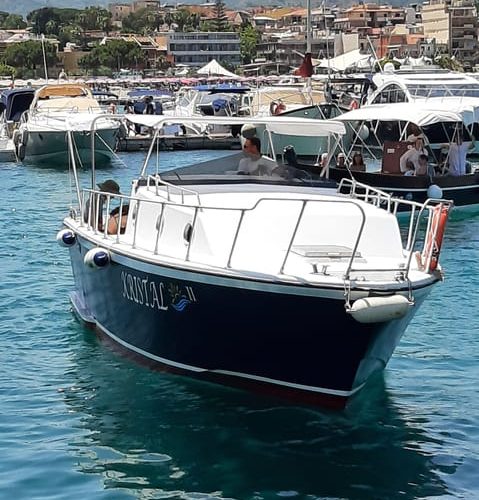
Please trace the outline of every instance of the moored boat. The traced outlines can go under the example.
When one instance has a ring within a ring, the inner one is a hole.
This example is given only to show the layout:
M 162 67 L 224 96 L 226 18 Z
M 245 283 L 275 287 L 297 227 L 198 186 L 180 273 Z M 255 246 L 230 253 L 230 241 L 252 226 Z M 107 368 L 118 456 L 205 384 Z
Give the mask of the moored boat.
M 349 195 L 340 194 L 323 180 L 285 175 L 281 164 L 268 175 L 238 175 L 237 156 L 168 171 L 148 173 L 149 156 L 128 195 L 120 195 L 117 190 L 97 190 L 93 171 L 91 188 L 82 192 L 77 184 L 78 205 L 64 220 L 65 228 L 58 233 L 57 240 L 69 250 L 76 285 L 70 299 L 77 314 L 129 355 L 158 368 L 301 402 L 340 408 L 365 385 L 371 374 L 384 368 L 415 312 L 443 274 L 437 260 L 451 203 L 441 200 L 419 204 L 393 198 L 377 190 L 345 180 L 342 187 L 349 186 Z M 395 213 L 401 203 L 411 208 L 411 221 L 404 242 Z M 315 127 L 318 134 L 328 134 L 328 121 L 303 120 L 304 129 Z M 135 123 L 152 126 L 153 117 L 131 116 Z M 241 123 L 245 119 L 228 119 L 227 124 Z M 157 130 L 163 126 L 164 118 L 155 123 Z M 116 217 L 110 210 L 117 204 Z M 276 131 L 279 122 L 271 120 Z M 336 130 L 341 124 L 330 124 Z
M 10 89 L 2 92 L 0 96 L 1 119 L 0 126 L 0 161 L 5 162 L 17 160 L 15 145 L 13 139 L 13 135 L 21 119 L 22 115 L 29 107 L 32 101 L 34 93 L 34 89 L 28 87 L 26 88 Z
M 75 145 L 75 155 L 87 167 L 91 162 L 91 133 L 92 121 L 104 114 L 98 102 L 94 99 L 90 89 L 82 84 L 50 84 L 42 87 L 37 90 L 28 111 L 22 115 L 22 120 L 13 138 L 18 158 L 39 164 L 56 165 L 64 165 L 68 163 L 69 157 L 67 130 L 71 132 L 71 138 Z M 105 115 L 104 119 L 97 123 L 95 133 L 95 161 L 99 164 L 110 162 L 119 132 L 119 122 L 110 119 Z
M 334 161 L 330 162 L 326 176 L 338 182 L 343 178 L 353 178 L 360 182 L 373 186 L 394 196 L 423 203 L 429 198 L 445 198 L 453 200 L 456 207 L 472 206 L 479 203 L 479 170 L 473 161 L 468 162 L 468 169 L 459 175 L 449 170 L 449 152 L 456 144 L 458 136 L 464 139 L 464 145 L 468 147 L 467 154 L 472 156 L 477 149 L 477 142 L 471 132 L 474 126 L 475 108 L 466 102 L 458 103 L 452 97 L 449 102 L 405 103 L 365 106 L 339 116 L 336 119 L 346 124 L 347 130 L 355 130 L 355 136 L 349 147 L 343 148 L 347 156 L 351 156 L 354 151 L 363 151 L 369 162 L 378 166 L 380 169 L 368 167 L 365 172 L 343 168 L 337 168 Z M 414 146 L 412 139 L 419 137 L 423 140 L 425 153 L 428 157 L 429 167 L 427 175 L 404 175 L 400 168 L 401 156 Z M 314 170 L 315 166 L 302 164 L 300 168 Z M 332 157 L 339 155 L 339 150 Z

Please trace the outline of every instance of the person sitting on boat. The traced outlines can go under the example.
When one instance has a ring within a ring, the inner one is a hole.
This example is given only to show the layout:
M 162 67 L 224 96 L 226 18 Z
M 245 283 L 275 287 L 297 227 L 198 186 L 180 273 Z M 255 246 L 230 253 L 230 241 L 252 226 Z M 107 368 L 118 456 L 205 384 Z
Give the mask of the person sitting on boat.
M 85 222 L 100 231 L 103 231 L 104 227 L 103 222 L 103 214 L 105 202 L 107 201 L 107 195 L 101 194 L 91 193 L 90 198 L 86 201 L 83 213 L 83 218 Z M 118 183 L 111 179 L 109 179 L 101 183 L 96 184 L 101 192 L 106 193 L 110 193 L 114 195 L 120 194 L 120 189 Z M 96 223 L 94 222 L 97 216 Z
M 345 153 L 340 153 L 337 155 L 336 164 L 336 168 L 345 169 L 347 168 L 346 158 L 344 154 Z
M 450 144 L 449 149 L 449 154 L 448 171 L 449 175 L 454 176 L 460 176 L 466 174 L 466 158 L 468 150 L 473 146 L 473 141 L 464 141 L 462 129 L 456 131 L 455 141 Z
M 415 167 L 412 161 L 408 160 L 406 163 L 406 168 L 408 169 L 404 172 L 404 176 L 414 176 L 415 174 Z
M 129 100 L 126 104 L 124 108 L 124 113 L 127 114 L 134 114 L 135 110 L 134 109 L 134 105 L 133 101 Z
M 285 110 L 286 112 L 286 106 L 282 100 L 283 99 L 278 99 L 278 102 L 274 112 L 275 116 L 276 115 L 283 113 Z
M 426 175 L 431 174 L 431 170 L 429 168 L 428 163 L 428 159 L 427 155 L 421 154 L 418 159 L 418 163 L 415 167 L 415 175 L 418 176 Z
M 145 101 L 145 106 L 142 114 L 153 115 L 155 114 L 155 108 L 153 102 L 153 97 L 151 96 L 147 96 L 144 101 Z
M 272 101 L 270 105 L 270 114 L 273 115 L 277 115 L 285 111 L 286 111 L 286 107 L 282 100 L 283 99 L 278 99 L 278 101 Z
M 366 167 L 362 155 L 359 151 L 356 151 L 353 155 L 352 160 L 351 167 L 350 165 L 350 170 L 355 171 L 366 171 Z
M 238 168 L 238 174 L 249 175 L 271 175 L 273 171 L 278 165 L 274 160 L 265 156 L 261 155 L 261 142 L 259 138 L 255 137 L 252 137 L 245 140 L 243 150 L 245 157 L 240 160 Z
M 410 122 L 407 126 L 406 131 L 407 129 L 407 142 L 409 142 L 413 143 L 416 141 L 417 137 L 421 137 L 422 135 L 421 129 L 415 124 Z
M 426 149 L 424 146 L 423 137 L 417 136 L 413 147 L 409 149 L 401 156 L 399 161 L 400 163 L 400 169 L 403 174 L 407 169 L 406 164 L 408 160 L 413 162 L 417 170 L 419 163 L 419 155 L 429 155 Z
M 126 227 L 128 217 L 129 205 L 126 204 L 121 206 L 121 216 L 120 213 L 120 206 L 116 207 L 110 212 L 109 217 L 107 224 L 107 234 L 117 234 L 118 230 L 118 226 L 120 226 L 120 234 L 124 234 Z

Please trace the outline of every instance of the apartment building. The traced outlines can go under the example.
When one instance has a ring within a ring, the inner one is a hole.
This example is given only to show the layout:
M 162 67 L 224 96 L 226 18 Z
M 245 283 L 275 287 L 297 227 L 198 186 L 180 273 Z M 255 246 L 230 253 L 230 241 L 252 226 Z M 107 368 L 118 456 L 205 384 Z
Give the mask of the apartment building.
M 473 0 L 455 0 L 448 6 L 450 35 L 449 40 L 449 50 L 450 54 L 455 56 L 462 63 L 464 68 L 469 70 L 478 63 L 479 59 L 478 50 L 479 46 L 477 33 L 478 27 L 477 9 Z
M 176 65 L 181 64 L 189 66 L 202 66 L 213 59 L 235 65 L 239 65 L 241 62 L 239 33 L 233 32 L 172 32 L 168 34 L 168 54 L 172 56 Z
M 435 39 L 437 46 L 441 46 L 447 47 L 449 43 L 449 14 L 447 10 L 447 6 L 444 0 L 430 0 L 429 4 L 424 4 L 422 8 L 422 19 L 424 34 L 425 38 Z
M 345 10 L 341 16 L 335 20 L 334 25 L 336 29 L 343 31 L 354 30 L 352 31 L 363 30 L 369 28 L 383 28 L 388 26 L 405 23 L 406 14 L 405 9 L 388 6 L 383 6 L 375 4 L 363 4 L 359 5 L 355 5 Z
M 422 19 L 425 38 L 435 39 L 437 47 L 446 50 L 459 61 L 461 62 L 465 69 L 470 69 L 479 62 L 478 24 L 477 11 L 473 0 L 431 0 L 429 4 L 423 6 L 422 13 Z
M 133 12 L 133 8 L 132 4 L 128 3 L 109 3 L 108 6 L 108 11 L 111 13 L 112 17 L 111 19 L 113 24 L 121 26 L 121 21 L 126 17 Z
M 292 67 L 297 67 L 303 62 L 303 55 L 306 51 L 306 41 L 303 35 L 298 37 L 286 38 L 265 37 L 258 45 L 257 58 L 263 58 L 267 61 L 273 61 L 283 66 Z M 313 57 L 324 58 L 328 56 L 334 57 L 334 35 L 326 36 L 311 39 L 311 48 Z

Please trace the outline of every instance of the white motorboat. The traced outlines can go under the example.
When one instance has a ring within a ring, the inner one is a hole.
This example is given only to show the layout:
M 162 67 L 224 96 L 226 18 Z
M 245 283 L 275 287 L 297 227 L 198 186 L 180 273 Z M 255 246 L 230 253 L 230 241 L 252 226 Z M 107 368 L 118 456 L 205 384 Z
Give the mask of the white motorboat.
M 25 88 L 9 89 L 2 92 L 0 96 L 1 119 L 0 124 L 0 162 L 14 161 L 17 159 L 15 147 L 13 139 L 13 134 L 17 127 L 21 119 L 22 114 L 28 109 L 33 99 L 34 88 Z
M 75 148 L 75 154 L 84 165 L 88 166 L 91 162 L 91 125 L 93 120 L 104 113 L 98 103 L 93 97 L 89 88 L 82 84 L 48 84 L 37 90 L 28 112 L 24 113 L 19 127 L 13 136 L 17 157 L 21 160 L 26 160 L 37 163 L 52 165 L 64 165 L 69 159 L 67 130 L 69 131 Z M 119 123 L 115 120 L 111 120 L 104 114 L 105 118 L 97 123 L 95 135 L 95 160 L 97 164 L 108 163 L 111 159 L 119 131 Z
M 78 201 L 70 210 L 56 239 L 69 250 L 76 285 L 70 297 L 76 314 L 127 355 L 158 368 L 297 401 L 340 408 L 365 385 L 371 374 L 385 367 L 408 324 L 434 285 L 444 277 L 438 259 L 450 203 L 440 200 L 420 204 L 392 198 L 378 190 L 344 180 L 342 188 L 349 187 L 349 194 L 339 194 L 319 180 L 285 175 L 281 166 L 270 175 L 237 175 L 237 156 L 162 172 L 160 164 L 149 161 L 156 148 L 154 143 L 138 177 L 133 180 L 129 195 L 98 191 L 92 170 L 92 189 L 82 190 L 76 174 Z M 326 136 L 343 125 L 323 120 L 290 119 L 289 127 Z M 160 129 L 167 117 L 133 115 L 128 118 L 135 123 Z M 411 223 L 400 230 L 396 214 L 399 205 L 405 203 L 410 209 Z M 268 133 L 279 133 L 279 120 L 267 119 L 261 124 Z M 258 120 L 235 118 L 221 123 L 258 125 Z M 157 168 L 149 173 L 150 162 Z
M 376 87 L 367 100 L 367 104 L 384 104 L 404 102 L 422 102 L 432 99 L 447 99 L 451 97 L 468 98 L 479 98 L 479 81 L 467 74 L 432 66 L 410 67 L 404 66 L 397 70 L 390 66 L 386 65 L 385 70 L 374 75 L 373 82 Z

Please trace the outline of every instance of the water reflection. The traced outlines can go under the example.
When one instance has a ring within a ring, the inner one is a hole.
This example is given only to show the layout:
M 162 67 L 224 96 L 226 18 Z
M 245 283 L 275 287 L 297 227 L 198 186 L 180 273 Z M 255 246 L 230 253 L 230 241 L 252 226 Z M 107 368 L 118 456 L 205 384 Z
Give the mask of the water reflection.
M 70 445 L 78 459 L 78 468 L 81 472 L 102 474 L 105 488 L 115 488 L 138 498 L 214 498 L 263 499 L 284 496 L 299 498 L 352 498 L 359 499 L 432 496 L 444 494 L 445 488 L 426 449 L 430 440 L 415 415 L 400 414 L 385 389 L 382 376 L 372 381 L 368 390 L 359 396 L 344 413 L 337 413 L 285 406 L 238 391 L 180 377 L 149 371 L 117 356 L 105 346 L 99 346 L 93 336 L 79 326 L 79 338 L 75 346 L 72 376 L 75 385 L 64 389 L 65 401 L 78 418 L 78 435 Z

